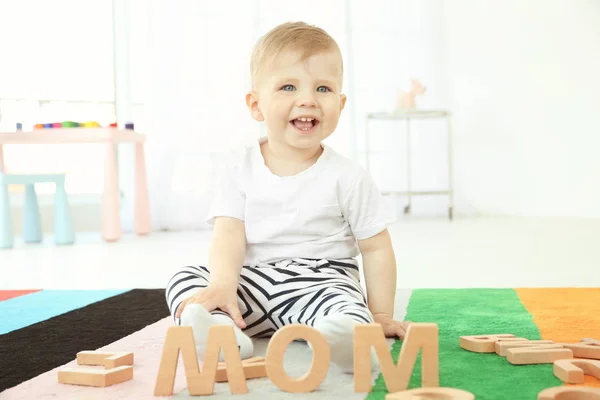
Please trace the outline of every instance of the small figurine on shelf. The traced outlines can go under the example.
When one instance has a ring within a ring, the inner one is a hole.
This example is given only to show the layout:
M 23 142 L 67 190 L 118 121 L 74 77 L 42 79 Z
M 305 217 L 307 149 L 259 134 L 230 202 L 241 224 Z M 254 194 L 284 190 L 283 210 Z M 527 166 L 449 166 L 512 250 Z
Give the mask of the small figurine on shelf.
M 401 90 L 398 91 L 397 103 L 396 104 L 395 111 L 412 110 L 416 108 L 416 96 L 425 94 L 426 89 L 419 80 L 411 79 L 411 86 L 409 91 Z

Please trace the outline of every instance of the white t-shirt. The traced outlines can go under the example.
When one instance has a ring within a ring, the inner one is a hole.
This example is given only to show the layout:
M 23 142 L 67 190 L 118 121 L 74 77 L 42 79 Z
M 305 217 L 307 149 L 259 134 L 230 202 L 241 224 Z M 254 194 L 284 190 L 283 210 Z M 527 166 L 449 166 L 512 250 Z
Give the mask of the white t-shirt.
M 356 240 L 367 239 L 383 231 L 390 221 L 384 207 L 382 195 L 369 175 L 361 166 L 335 152 L 332 148 L 323 143 L 323 152 L 314 165 L 294 176 L 281 177 L 273 174 L 265 164 L 259 145 L 267 139 L 261 138 L 252 145 L 230 155 L 217 179 L 215 195 L 208 216 L 208 223 L 212 225 L 215 217 L 222 216 L 234 217 L 245 222 L 247 245 L 244 266 L 284 259 L 302 258 L 321 259 L 339 259 L 355 257 L 360 254 Z

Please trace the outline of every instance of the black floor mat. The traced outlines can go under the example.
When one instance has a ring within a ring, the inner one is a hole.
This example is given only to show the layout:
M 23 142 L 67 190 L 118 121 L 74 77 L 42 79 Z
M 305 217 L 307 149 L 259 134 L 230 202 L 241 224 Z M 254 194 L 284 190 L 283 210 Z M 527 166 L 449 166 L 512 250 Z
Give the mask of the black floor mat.
M 10 388 L 75 359 L 77 352 L 84 350 L 94 350 L 114 342 L 164 318 L 169 316 L 164 289 L 135 289 L 49 319 L 0 336 L 0 392 Z

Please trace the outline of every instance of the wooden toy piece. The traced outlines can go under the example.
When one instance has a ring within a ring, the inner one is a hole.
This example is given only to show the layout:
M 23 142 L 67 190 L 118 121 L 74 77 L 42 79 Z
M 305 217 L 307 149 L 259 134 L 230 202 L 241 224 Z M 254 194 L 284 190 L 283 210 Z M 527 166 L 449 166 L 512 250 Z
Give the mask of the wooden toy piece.
M 240 353 L 232 326 L 228 325 L 214 325 L 209 328 L 206 350 L 204 357 L 202 372 L 199 371 L 198 360 L 191 326 L 173 326 L 168 329 L 166 337 L 154 392 L 154 396 L 172 396 L 179 354 L 181 350 L 187 381 L 189 395 L 196 396 L 213 394 L 220 348 L 223 348 L 225 362 L 228 369 L 227 373 L 231 394 L 242 394 L 248 392 L 240 357 Z
M 471 393 L 467 391 L 455 388 L 441 387 L 437 387 L 433 388 L 419 388 L 393 393 L 387 394 L 384 400 L 421 400 L 425 399 L 448 400 L 474 400 L 475 396 Z
M 134 365 L 134 354 L 131 352 L 111 352 L 89 351 L 82 351 L 77 353 L 77 365 L 103 365 L 106 369 L 110 369 L 125 365 Z
M 499 341 L 495 343 L 495 353 L 503 357 L 507 356 L 507 350 L 511 348 L 526 347 L 536 347 L 540 345 L 550 345 L 555 343 L 550 340 L 530 340 L 526 341 Z
M 524 347 L 508 349 L 506 358 L 511 364 L 520 365 L 555 363 L 556 360 L 573 358 L 573 354 L 571 350 L 560 347 L 556 348 L 557 344 L 553 345 L 540 345 L 536 347 Z
M 324 336 L 318 331 L 310 326 L 298 324 L 291 324 L 277 330 L 270 340 L 267 347 L 266 364 L 266 371 L 269 378 L 273 384 L 283 391 L 293 393 L 301 393 L 312 392 L 322 383 L 326 376 L 328 371 L 331 357 L 330 348 Z M 283 361 L 285 352 L 288 345 L 296 339 L 303 339 L 310 343 L 313 351 L 312 363 L 307 373 L 302 377 L 295 379 L 289 377 L 285 371 Z
M 560 343 L 563 347 L 568 349 L 572 351 L 574 357 L 578 358 L 595 359 L 600 360 L 600 345 L 597 345 L 592 342 L 581 342 L 577 343 Z
M 266 365 L 265 358 L 261 357 L 251 357 L 242 361 L 242 366 L 246 380 L 251 379 L 259 378 L 267 376 L 266 369 Z M 216 378 L 216 382 L 227 382 L 227 374 L 226 363 L 220 362 L 217 368 Z
M 584 375 L 591 375 L 600 380 L 600 361 L 576 359 L 555 360 L 553 369 L 554 375 L 566 383 L 577 384 L 584 383 Z
M 498 341 L 526 341 L 529 339 L 516 337 L 512 334 L 488 334 L 484 335 L 462 336 L 460 338 L 460 347 L 466 350 L 479 353 L 491 353 L 495 352 L 495 343 Z
M 394 364 L 386 342 L 384 333 L 380 324 L 357 324 L 354 329 L 354 372 L 355 392 L 370 392 L 372 387 L 371 376 L 371 346 L 375 349 L 380 365 L 386 386 L 391 393 L 406 390 L 420 349 L 421 351 L 422 387 L 439 387 L 439 356 L 438 325 L 433 323 L 412 323 L 407 330 L 396 366 Z
M 580 387 L 566 386 L 558 386 L 546 389 L 538 393 L 538 400 L 600 400 L 600 389 L 596 388 L 579 386 Z
M 58 371 L 58 382 L 65 384 L 100 387 L 104 387 L 109 386 L 127 381 L 133 379 L 133 367 L 129 365 L 125 365 L 114 368 L 101 370 L 99 369 L 69 368 Z
M 413 109 L 416 108 L 416 97 L 425 93 L 426 89 L 419 80 L 411 79 L 411 86 L 408 91 L 400 90 L 398 93 L 398 97 L 396 105 L 396 110 L 400 111 L 401 110 Z
M 583 342 L 587 344 L 592 345 L 600 346 L 600 340 L 595 339 L 591 338 L 584 338 L 579 342 Z

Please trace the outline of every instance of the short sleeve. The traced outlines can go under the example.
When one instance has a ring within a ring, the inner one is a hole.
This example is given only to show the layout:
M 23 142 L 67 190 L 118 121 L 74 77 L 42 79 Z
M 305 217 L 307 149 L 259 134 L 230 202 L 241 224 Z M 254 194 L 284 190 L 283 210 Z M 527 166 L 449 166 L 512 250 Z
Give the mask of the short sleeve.
M 209 225 L 213 225 L 215 218 L 220 216 L 237 218 L 244 221 L 245 213 L 245 196 L 242 184 L 241 169 L 239 164 L 234 164 L 228 159 L 223 159 L 215 164 L 214 185 L 214 195 L 209 210 L 206 221 Z
M 355 179 L 349 188 L 343 205 L 344 215 L 356 239 L 361 240 L 367 239 L 383 231 L 393 221 L 389 211 L 385 206 L 385 200 L 373 179 L 363 168 L 357 170 Z

